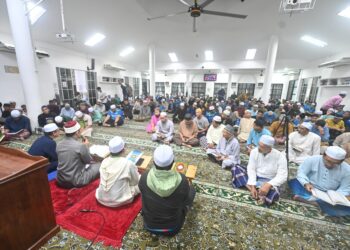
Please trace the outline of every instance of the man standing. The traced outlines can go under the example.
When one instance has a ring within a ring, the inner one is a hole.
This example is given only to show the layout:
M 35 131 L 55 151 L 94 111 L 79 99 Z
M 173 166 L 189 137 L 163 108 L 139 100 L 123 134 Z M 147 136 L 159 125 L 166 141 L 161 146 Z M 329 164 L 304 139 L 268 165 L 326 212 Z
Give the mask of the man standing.
M 51 123 L 46 125 L 45 125 L 43 129 L 45 135 L 39 138 L 33 143 L 28 152 L 30 155 L 37 156 L 42 156 L 48 159 L 49 160 L 49 164 L 47 167 L 47 173 L 54 172 L 57 168 L 58 163 L 58 159 L 56 151 L 56 142 L 53 140 L 61 135 L 59 129 L 55 123 Z
M 347 92 L 346 91 L 342 91 L 337 95 L 332 97 L 325 102 L 321 108 L 321 109 L 323 112 L 323 114 L 326 114 L 327 110 L 331 108 L 337 110 L 339 108 L 342 101 L 345 97 L 347 94 Z
M 172 121 L 167 118 L 167 113 L 165 112 L 161 112 L 160 116 L 160 120 L 157 123 L 155 129 L 155 133 L 152 134 L 152 141 L 158 141 L 162 142 L 166 144 L 170 144 L 170 143 L 173 139 L 174 129 L 174 125 Z
M 221 165 L 222 169 L 224 169 L 229 168 L 238 164 L 240 164 L 240 146 L 237 140 L 234 136 L 234 128 L 230 125 L 226 125 L 225 129 L 223 130 L 222 137 L 216 147 L 216 149 L 207 149 L 207 153 L 210 159 L 211 159 L 215 162 Z
M 195 190 L 189 183 L 185 176 L 172 169 L 174 161 L 174 154 L 172 148 L 166 145 L 160 145 L 154 152 L 154 167 L 153 167 L 142 175 L 139 184 L 142 197 L 142 213 L 145 229 L 152 233 L 171 236 L 177 234 L 181 229 L 184 223 L 186 215 L 193 203 L 195 195 Z
M 80 129 L 80 125 L 75 121 L 69 121 L 64 124 L 65 137 L 57 146 L 58 163 L 57 172 L 57 182 L 60 187 L 66 188 L 81 187 L 87 185 L 99 177 L 99 171 L 100 163 L 96 163 L 92 162 L 92 158 L 89 152 L 88 146 L 88 141 L 80 142 L 81 138 Z
M 99 100 L 104 104 L 106 104 L 108 100 L 107 94 L 103 92 L 102 91 L 101 87 L 97 87 L 97 100 Z
M 180 122 L 179 127 L 179 133 L 175 135 L 173 139 L 175 143 L 179 146 L 185 146 L 190 148 L 194 146 L 198 146 L 199 145 L 199 141 L 197 137 L 198 133 L 198 131 L 197 127 L 193 121 L 192 118 L 191 114 L 186 114 L 183 121 Z
M 202 110 L 198 108 L 197 110 L 196 108 L 196 116 L 193 120 L 193 121 L 196 125 L 198 129 L 198 139 L 199 139 L 203 136 L 205 136 L 208 129 L 209 125 L 208 119 L 204 116 L 202 114 Z
M 273 148 L 275 141 L 273 137 L 269 135 L 263 135 L 260 139 L 258 148 L 253 149 L 250 154 L 247 170 L 239 166 L 235 166 L 231 170 L 233 177 L 232 183 L 233 187 L 238 188 L 246 186 L 250 192 L 252 197 L 262 203 L 269 205 L 278 200 L 280 195 L 279 187 L 287 181 L 288 172 L 285 154 Z
M 307 158 L 311 156 L 320 154 L 321 138 L 317 135 L 311 132 L 312 128 L 312 124 L 308 122 L 304 122 L 298 127 L 298 131 L 292 132 L 289 137 L 289 160 L 298 164 L 300 164 Z
M 319 205 L 323 212 L 331 216 L 345 216 L 350 215 L 350 207 L 338 205 L 334 206 L 312 197 L 312 189 L 318 189 L 325 192 L 332 190 L 345 196 L 350 200 L 350 167 L 344 160 L 346 156 L 346 152 L 338 146 L 332 146 L 327 148 L 323 156 L 321 155 L 316 155 L 308 158 L 301 164 L 298 170 L 297 178 L 290 181 L 289 184 L 294 194 L 293 199 L 300 201 Z
M 96 198 L 99 203 L 109 207 L 119 207 L 123 205 L 131 203 L 140 192 L 138 185 L 140 177 L 137 167 L 129 160 L 121 156 L 121 154 L 124 150 L 125 143 L 121 137 L 117 136 L 109 140 L 109 148 L 111 155 L 102 161 L 100 169 L 100 183 L 98 188 L 96 191 Z

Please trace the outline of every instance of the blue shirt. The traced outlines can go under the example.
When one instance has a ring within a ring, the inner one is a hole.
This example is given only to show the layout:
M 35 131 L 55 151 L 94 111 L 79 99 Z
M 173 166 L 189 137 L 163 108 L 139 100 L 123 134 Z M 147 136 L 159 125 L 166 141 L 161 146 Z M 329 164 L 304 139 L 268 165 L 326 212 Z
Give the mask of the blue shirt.
M 207 111 L 205 115 L 209 122 L 210 123 L 212 123 L 213 118 L 218 115 L 214 110 L 214 112 L 212 111 Z
M 324 134 L 325 135 L 321 136 L 319 131 L 317 127 L 314 124 L 311 130 L 311 132 L 316 134 L 320 136 L 321 137 L 321 141 L 324 142 L 328 142 L 329 140 L 330 135 L 329 132 L 329 128 L 325 126 L 324 128 L 323 126 Z
M 308 157 L 300 166 L 298 170 L 297 177 L 298 181 L 304 186 L 305 184 L 310 183 L 315 187 L 320 190 L 324 191 L 333 190 L 341 193 L 346 196 L 350 195 L 350 166 L 345 162 L 332 169 L 328 169 L 324 164 L 323 156 L 319 155 Z
M 113 112 L 112 110 L 109 110 L 107 114 L 108 115 L 110 116 L 112 120 L 117 120 L 115 119 L 119 116 L 123 121 L 124 119 L 124 114 L 122 110 L 118 109 L 117 110 Z
M 266 121 L 266 122 L 271 124 L 273 121 L 277 119 L 277 117 L 275 113 L 274 113 L 271 115 L 270 116 L 268 112 L 265 112 L 263 116 L 265 121 Z
M 7 118 L 5 122 L 5 128 L 8 129 L 9 129 L 10 133 L 14 133 L 20 131 L 21 129 L 25 129 L 30 132 L 30 134 L 32 133 L 31 126 L 29 118 L 22 116 L 17 120 L 16 120 L 10 116 L 10 117 Z
M 48 159 L 52 166 L 53 166 L 57 167 L 58 163 L 58 160 L 56 150 L 56 143 L 53 139 L 46 135 L 39 138 L 33 143 L 28 152 L 30 155 L 37 156 L 42 156 Z
M 247 146 L 252 144 L 256 146 L 258 146 L 258 144 L 262 135 L 270 135 L 271 137 L 271 132 L 265 128 L 262 128 L 264 129 L 260 132 L 258 132 L 253 129 L 250 131 L 249 136 L 247 142 Z
M 61 109 L 60 116 L 64 117 L 68 117 L 72 119 L 73 119 L 74 115 L 75 117 L 75 112 L 73 108 L 70 107 L 68 110 L 64 107 Z

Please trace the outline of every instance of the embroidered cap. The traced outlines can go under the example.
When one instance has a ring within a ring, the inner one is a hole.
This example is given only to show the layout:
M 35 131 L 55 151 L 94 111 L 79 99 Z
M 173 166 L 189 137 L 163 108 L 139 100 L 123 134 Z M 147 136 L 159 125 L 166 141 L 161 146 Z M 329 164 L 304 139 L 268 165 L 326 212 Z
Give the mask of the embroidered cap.
M 67 122 L 66 122 L 64 126 L 64 130 L 66 134 L 71 134 L 76 132 L 81 128 L 79 123 L 78 123 L 75 121 L 69 121 Z

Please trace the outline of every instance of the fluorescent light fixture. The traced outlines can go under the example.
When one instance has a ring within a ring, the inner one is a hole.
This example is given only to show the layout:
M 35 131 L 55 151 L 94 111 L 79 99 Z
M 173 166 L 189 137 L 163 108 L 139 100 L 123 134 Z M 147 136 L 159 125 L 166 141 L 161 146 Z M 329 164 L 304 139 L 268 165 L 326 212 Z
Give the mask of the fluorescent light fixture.
M 206 50 L 205 53 L 205 59 L 208 61 L 212 61 L 213 59 L 213 51 L 209 50 Z
M 119 55 L 122 57 L 124 57 L 132 53 L 135 49 L 134 47 L 130 46 L 128 47 L 122 51 L 121 51 Z
M 105 40 L 105 35 L 104 35 L 100 33 L 96 33 L 88 39 L 85 43 L 86 46 L 90 46 L 91 47 L 102 41 L 104 38 Z
M 253 60 L 255 57 L 256 51 L 258 50 L 254 49 L 248 49 L 246 54 L 246 58 L 244 59 L 249 60 Z
M 173 52 L 169 53 L 168 54 L 172 62 L 178 62 L 178 59 L 175 53 Z
M 29 14 L 28 14 L 30 21 L 31 25 L 35 25 L 34 24 L 46 11 L 47 10 L 38 5 L 36 7 L 35 4 L 32 2 L 28 2 L 27 5 L 27 9 L 30 10 Z
M 337 14 L 340 16 L 350 18 L 350 6 L 348 7 L 342 11 Z
M 320 40 L 307 35 L 305 35 L 300 38 L 301 40 L 309 43 L 319 47 L 324 47 L 328 45 L 326 42 Z

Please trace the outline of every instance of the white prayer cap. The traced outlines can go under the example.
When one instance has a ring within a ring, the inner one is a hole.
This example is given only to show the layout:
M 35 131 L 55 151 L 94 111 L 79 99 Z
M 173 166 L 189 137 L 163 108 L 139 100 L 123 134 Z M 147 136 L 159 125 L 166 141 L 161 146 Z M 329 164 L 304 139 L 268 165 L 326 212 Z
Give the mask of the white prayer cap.
M 244 105 L 244 102 L 240 102 L 239 105 L 242 105 L 240 106 Z
M 185 103 L 181 102 L 180 105 L 181 106 L 185 106 Z
M 59 116 L 56 116 L 55 118 L 55 122 L 58 123 L 62 123 L 63 121 L 63 117 Z
M 154 157 L 154 163 L 159 167 L 166 167 L 172 164 L 174 160 L 174 155 L 173 151 L 171 147 L 167 145 L 163 145 L 159 146 L 155 149 L 153 157 Z
M 165 112 L 161 112 L 160 115 L 160 117 L 166 117 L 167 115 L 167 113 Z
M 163 102 L 165 102 L 165 99 L 160 100 Z
M 344 160 L 346 156 L 346 151 L 343 149 L 337 146 L 331 146 L 327 148 L 325 152 L 327 156 L 328 156 L 333 159 L 338 160 Z
M 231 110 L 232 109 L 231 106 L 226 106 L 225 110 L 226 109 L 227 110 Z
M 121 137 L 117 136 L 113 137 L 109 142 L 109 149 L 111 153 L 117 153 L 121 152 L 124 148 L 125 144 L 123 139 Z
M 17 118 L 21 116 L 21 112 L 19 110 L 15 109 L 11 111 L 11 117 L 13 118 Z
M 330 108 L 326 111 L 330 111 L 333 112 L 336 111 L 332 108 Z
M 88 110 L 89 113 L 92 113 L 94 111 L 93 107 L 89 107 Z
M 116 110 L 116 104 L 115 106 L 114 104 L 110 106 L 110 109 L 114 110 L 115 108 Z
M 215 107 L 214 106 L 210 106 L 209 109 L 210 111 L 211 109 L 211 111 L 215 109 Z
M 219 106 L 221 104 L 218 102 L 217 101 L 216 106 Z
M 304 122 L 299 126 L 301 126 L 309 130 L 309 132 L 312 128 L 312 124 L 309 122 Z
M 230 114 L 230 111 L 228 110 L 224 110 L 223 113 L 227 116 L 231 115 Z
M 43 127 L 43 131 L 46 133 L 48 133 L 58 130 L 58 128 L 56 124 L 55 123 L 52 123 L 48 124 Z
M 341 90 L 340 95 L 347 95 L 347 91 L 342 91 Z
M 81 118 L 83 117 L 83 113 L 80 111 L 76 111 L 75 114 L 76 117 Z
M 319 110 L 314 112 L 316 113 L 314 114 L 318 115 L 322 115 L 323 113 L 323 112 Z
M 260 142 L 267 146 L 271 147 L 275 144 L 275 140 L 272 136 L 268 135 L 262 135 L 260 139 Z
M 300 106 L 301 106 L 301 103 L 298 102 L 297 105 Z
M 283 107 L 284 107 L 284 104 L 281 104 L 278 106 Z
M 212 119 L 216 122 L 220 122 L 218 123 L 222 122 L 222 120 L 220 116 L 216 116 Z
M 256 104 L 252 106 L 255 107 L 257 108 L 259 106 Z

